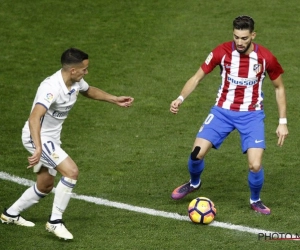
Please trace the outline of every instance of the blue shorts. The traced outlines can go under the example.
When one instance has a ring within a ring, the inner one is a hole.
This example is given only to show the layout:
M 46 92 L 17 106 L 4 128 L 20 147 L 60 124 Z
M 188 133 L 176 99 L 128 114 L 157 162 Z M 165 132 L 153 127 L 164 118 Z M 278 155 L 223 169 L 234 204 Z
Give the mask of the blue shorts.
M 246 153 L 249 148 L 261 148 L 265 149 L 265 144 L 264 121 L 265 115 L 263 110 L 253 111 L 242 111 L 238 112 L 229 110 L 214 106 L 211 110 L 209 114 L 200 128 L 197 134 L 197 138 L 202 138 L 207 140 L 211 142 L 214 148 L 218 149 L 221 145 L 225 139 L 233 130 L 237 129 L 240 135 L 241 146 L 243 153 Z

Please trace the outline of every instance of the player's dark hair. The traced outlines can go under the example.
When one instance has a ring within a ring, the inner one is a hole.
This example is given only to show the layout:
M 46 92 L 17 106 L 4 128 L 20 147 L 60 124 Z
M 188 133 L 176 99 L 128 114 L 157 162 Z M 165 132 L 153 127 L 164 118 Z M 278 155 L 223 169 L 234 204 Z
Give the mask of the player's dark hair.
M 242 15 L 244 16 L 239 16 L 234 19 L 233 22 L 233 29 L 242 30 L 248 30 L 252 33 L 254 30 L 254 21 L 250 16 Z
M 88 59 L 88 54 L 78 49 L 74 48 L 70 48 L 63 52 L 63 53 L 61 57 L 61 64 L 64 65 L 68 65 L 81 63 L 84 60 Z

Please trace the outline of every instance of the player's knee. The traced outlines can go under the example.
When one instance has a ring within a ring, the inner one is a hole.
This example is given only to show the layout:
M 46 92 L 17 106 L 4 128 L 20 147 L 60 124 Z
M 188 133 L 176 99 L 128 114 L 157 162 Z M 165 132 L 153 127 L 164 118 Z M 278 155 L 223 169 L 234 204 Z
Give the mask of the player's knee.
M 70 162 L 64 162 L 64 163 L 57 166 L 56 169 L 58 171 L 64 176 L 74 180 L 77 180 L 79 173 L 79 171 L 77 165 L 72 161 L 68 161 Z
M 52 191 L 54 185 L 54 181 L 55 177 L 49 173 L 49 169 L 44 167 L 43 166 L 37 174 L 37 177 L 36 186 L 38 190 L 42 193 L 48 194 L 49 193 Z
M 47 185 L 42 192 L 47 194 L 51 192 L 54 186 L 52 183 L 51 185 Z
M 257 164 L 253 163 L 255 164 L 249 164 L 249 170 L 253 172 L 259 172 L 261 168 L 261 164 Z
M 191 159 L 194 161 L 201 159 L 199 154 L 201 149 L 201 147 L 197 146 L 196 146 L 192 152 L 191 155 Z
M 37 183 L 37 189 L 42 193 L 47 194 L 51 192 L 54 186 L 54 182 L 50 183 L 51 182 L 47 183 L 45 182 L 43 183 Z
M 72 168 L 68 170 L 66 175 L 65 176 L 74 180 L 77 180 L 78 179 L 79 171 L 77 167 L 76 168 Z

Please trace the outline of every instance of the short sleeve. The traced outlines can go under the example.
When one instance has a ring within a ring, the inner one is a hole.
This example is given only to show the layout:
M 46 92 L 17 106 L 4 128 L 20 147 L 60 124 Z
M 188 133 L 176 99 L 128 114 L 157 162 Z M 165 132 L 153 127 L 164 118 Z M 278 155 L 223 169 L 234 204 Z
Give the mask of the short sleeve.
M 280 75 L 284 73 L 284 71 L 280 64 L 279 63 L 276 57 L 272 55 L 268 61 L 267 62 L 266 69 L 268 73 L 270 79 L 273 80 L 277 79 Z
M 222 46 L 222 45 L 217 46 L 214 50 L 210 52 L 205 61 L 201 66 L 202 69 L 205 73 L 206 74 L 210 73 L 215 67 L 221 63 L 222 56 L 224 55 L 224 50 Z
M 88 90 L 89 88 L 89 84 L 83 79 L 81 79 L 79 83 L 79 90 L 80 92 L 84 92 Z
M 47 82 L 44 82 L 39 86 L 35 100 L 35 104 L 39 104 L 43 105 L 48 110 L 51 105 L 57 98 L 59 94 L 59 92 L 51 83 Z

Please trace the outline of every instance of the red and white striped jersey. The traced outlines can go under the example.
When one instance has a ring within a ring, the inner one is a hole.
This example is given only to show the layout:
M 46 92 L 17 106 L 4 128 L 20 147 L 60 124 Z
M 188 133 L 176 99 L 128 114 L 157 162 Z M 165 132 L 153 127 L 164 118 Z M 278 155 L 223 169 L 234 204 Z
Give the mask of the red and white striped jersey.
M 248 55 L 241 54 L 236 50 L 234 41 L 230 42 L 226 42 L 216 47 L 209 55 L 201 67 L 206 74 L 210 73 L 218 64 L 221 69 L 222 82 L 220 86 L 216 100 L 216 105 L 222 108 L 237 111 L 246 111 L 263 110 L 263 102 L 262 84 L 267 72 L 271 80 L 274 80 L 280 76 L 284 71 L 274 55 L 267 49 L 258 44 L 254 44 L 254 50 Z

